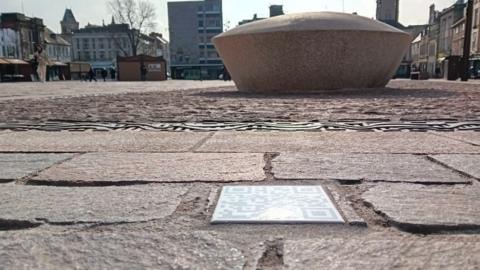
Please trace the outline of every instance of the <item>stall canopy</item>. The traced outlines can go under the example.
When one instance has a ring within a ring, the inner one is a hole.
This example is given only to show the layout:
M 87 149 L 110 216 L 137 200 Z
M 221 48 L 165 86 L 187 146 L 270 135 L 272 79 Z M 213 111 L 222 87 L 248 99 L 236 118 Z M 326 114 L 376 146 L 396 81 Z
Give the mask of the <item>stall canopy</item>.
M 29 63 L 23 60 L 17 59 L 5 59 L 9 64 L 20 65 L 28 65 Z
M 0 64 L 10 64 L 5 60 L 0 58 Z

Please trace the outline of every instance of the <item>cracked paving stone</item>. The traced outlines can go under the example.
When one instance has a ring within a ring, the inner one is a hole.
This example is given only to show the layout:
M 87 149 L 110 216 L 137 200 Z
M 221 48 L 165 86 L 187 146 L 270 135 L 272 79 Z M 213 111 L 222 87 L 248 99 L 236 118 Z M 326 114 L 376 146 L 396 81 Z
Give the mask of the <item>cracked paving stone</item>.
M 426 183 L 445 183 L 450 184 L 467 183 L 471 183 L 471 179 L 460 175 L 453 171 L 440 165 L 430 161 L 426 157 L 411 155 L 403 155 L 349 154 L 295 154 L 283 153 L 272 161 L 273 172 L 276 179 L 285 179 L 289 180 L 302 179 L 327 179 L 352 180 L 363 179 L 369 181 L 405 182 Z
M 470 155 L 452 154 L 447 155 L 433 155 L 429 157 L 449 167 L 462 172 L 466 174 L 476 178 L 480 180 L 480 155 Z
M 34 183 L 51 182 L 91 183 L 100 182 L 104 183 L 127 182 L 192 182 L 196 181 L 213 182 L 256 181 L 262 181 L 265 177 L 263 169 L 265 165 L 263 154 L 227 154 L 205 153 L 88 153 L 73 159 L 58 166 L 53 167 L 43 172 L 33 179 Z
M 13 181 L 30 175 L 36 173 L 53 165 L 57 163 L 73 157 L 73 154 L 13 154 L 0 154 L 0 182 L 4 182 Z
M 0 134 L 0 151 L 9 152 L 114 152 L 184 152 L 189 150 L 198 143 L 209 136 L 209 133 L 184 133 L 164 132 L 132 131 L 90 132 L 51 132 L 29 131 L 27 132 L 16 132 L 4 135 Z
M 374 270 L 389 269 L 464 269 L 469 270 L 480 269 L 480 242 L 467 240 L 462 238 L 446 240 L 431 238 L 390 238 L 386 237 L 381 239 L 352 237 L 353 238 L 323 239 L 313 239 L 298 241 L 285 241 L 284 258 L 285 269 L 340 269 L 370 269 Z
M 84 187 L 80 188 L 62 187 L 51 187 L 16 185 L 9 185 L 0 188 L 0 223 L 29 222 L 33 224 L 38 224 L 44 222 L 63 224 L 88 223 L 106 223 L 139 222 L 163 218 L 172 214 L 181 201 L 182 196 L 188 191 L 187 186 L 146 185 L 122 187 Z
M 154 233 L 146 231 L 120 233 L 112 232 L 83 232 L 59 234 L 53 234 L 41 232 L 16 232 L 0 233 L 0 260 L 2 264 L 1 269 L 123 269 L 243 269 L 246 259 L 242 252 L 230 242 L 218 238 L 215 233 L 201 232 L 181 232 L 173 230 L 169 232 L 158 232 Z
M 372 207 L 374 211 L 385 217 L 387 221 L 400 229 L 410 232 L 419 233 L 430 233 L 440 231 L 480 229 L 480 202 L 479 198 L 480 190 L 477 186 L 428 186 L 405 184 L 379 184 L 365 192 L 362 196 L 363 201 L 368 205 Z

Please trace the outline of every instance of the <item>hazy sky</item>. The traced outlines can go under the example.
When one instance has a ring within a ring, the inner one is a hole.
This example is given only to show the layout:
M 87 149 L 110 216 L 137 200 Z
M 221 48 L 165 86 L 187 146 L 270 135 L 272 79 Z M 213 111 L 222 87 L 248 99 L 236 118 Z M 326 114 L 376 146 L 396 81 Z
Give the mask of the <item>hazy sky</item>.
M 225 23 L 229 22 L 230 27 L 235 27 L 240 20 L 251 18 L 255 12 L 260 17 L 267 17 L 269 4 L 283 4 L 285 13 L 289 13 L 307 11 L 334 11 L 357 12 L 361 15 L 374 18 L 376 9 L 376 0 L 344 0 L 344 8 L 342 0 L 223 0 L 224 6 L 224 19 Z M 22 12 L 22 8 L 28 16 L 34 16 L 43 18 L 46 25 L 54 31 L 59 31 L 60 27 L 59 21 L 61 20 L 66 7 L 72 8 L 75 15 L 81 26 L 85 25 L 89 22 L 93 24 L 101 24 L 103 20 L 110 22 L 111 14 L 110 16 L 106 4 L 107 0 L 0 0 L 0 12 Z M 430 4 L 435 3 L 438 9 L 442 9 L 454 3 L 456 0 L 400 0 L 401 9 L 400 12 L 400 20 L 404 25 L 426 23 L 428 19 L 428 8 Z M 167 9 L 167 0 L 150 0 L 157 5 L 158 26 L 156 30 L 167 35 L 168 30 Z

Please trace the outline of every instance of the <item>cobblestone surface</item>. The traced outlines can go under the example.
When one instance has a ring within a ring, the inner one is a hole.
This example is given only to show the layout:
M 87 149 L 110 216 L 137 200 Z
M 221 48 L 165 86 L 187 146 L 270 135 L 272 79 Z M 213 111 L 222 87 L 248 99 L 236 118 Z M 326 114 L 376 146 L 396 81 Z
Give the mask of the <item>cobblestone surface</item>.
M 141 88 L 134 93 L 63 98 L 37 99 L 27 95 L 30 91 L 32 96 L 38 88 L 49 88 L 50 84 L 40 85 L 35 83 L 35 89 L 28 90 L 26 95 L 16 100 L 0 99 L 0 122 L 62 120 L 89 121 L 122 121 L 151 122 L 176 121 L 289 121 L 356 119 L 387 119 L 391 120 L 408 119 L 429 119 L 452 118 L 460 120 L 480 118 L 480 96 L 478 92 L 479 84 L 465 84 L 440 81 L 415 81 L 399 80 L 390 82 L 387 89 L 316 94 L 270 96 L 240 93 L 233 86 L 219 89 L 210 87 L 202 90 L 173 90 L 161 84 L 149 84 L 144 88 L 142 83 L 132 84 L 95 84 L 95 93 L 112 92 L 111 87 L 118 93 L 133 91 L 128 89 Z M 60 97 L 62 91 L 73 92 L 81 92 L 84 84 L 72 83 L 67 90 L 58 89 Z M 17 87 L 22 90 L 25 84 L 21 84 Z

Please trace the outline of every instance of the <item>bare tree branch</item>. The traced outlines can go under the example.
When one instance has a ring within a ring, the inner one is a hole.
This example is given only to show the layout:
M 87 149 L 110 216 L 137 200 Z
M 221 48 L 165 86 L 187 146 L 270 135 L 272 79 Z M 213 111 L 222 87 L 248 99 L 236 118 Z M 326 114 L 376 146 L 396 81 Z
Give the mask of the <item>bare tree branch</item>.
M 142 40 L 142 36 L 146 35 L 156 26 L 155 22 L 156 12 L 154 4 L 148 0 L 109 0 L 107 5 L 117 23 L 124 24 L 128 24 L 130 28 L 129 32 L 127 34 L 130 42 L 129 42 L 132 49 L 132 55 L 136 56 Z

